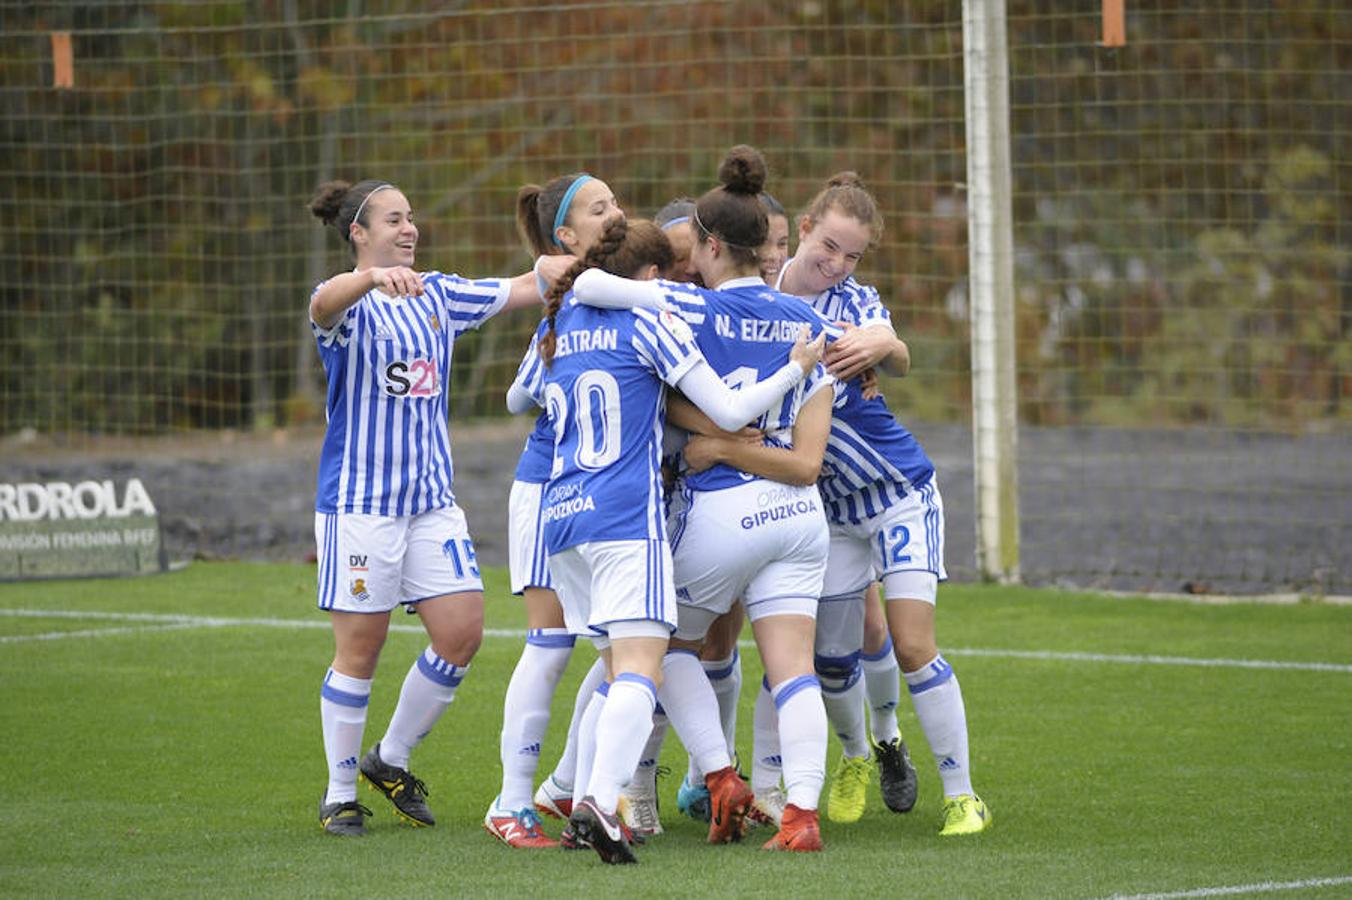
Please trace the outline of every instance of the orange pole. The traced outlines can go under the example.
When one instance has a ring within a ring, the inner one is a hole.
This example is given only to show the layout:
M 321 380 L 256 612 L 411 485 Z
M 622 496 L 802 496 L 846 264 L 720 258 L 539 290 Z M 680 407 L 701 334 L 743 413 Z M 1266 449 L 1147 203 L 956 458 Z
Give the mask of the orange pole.
M 65 31 L 51 32 L 51 42 L 53 62 L 53 87 L 60 89 L 70 89 L 74 87 L 73 53 L 71 37 L 70 33 Z
M 1121 47 L 1126 45 L 1124 0 L 1102 0 L 1102 45 L 1106 47 Z

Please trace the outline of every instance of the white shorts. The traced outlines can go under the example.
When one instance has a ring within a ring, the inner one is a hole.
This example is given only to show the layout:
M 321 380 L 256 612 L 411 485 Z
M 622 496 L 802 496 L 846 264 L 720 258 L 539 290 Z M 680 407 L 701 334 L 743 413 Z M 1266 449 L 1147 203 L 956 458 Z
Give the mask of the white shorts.
M 483 590 L 474 548 L 462 510 L 455 506 L 427 511 L 414 516 L 393 517 L 342 513 L 316 513 L 315 524 L 318 570 L 318 605 L 320 609 L 355 613 L 387 613 L 400 604 L 411 604 L 440 595 Z
M 948 580 L 943 560 L 944 532 L 943 504 L 934 476 L 928 483 L 910 492 L 900 503 L 857 525 L 830 525 L 830 552 L 823 591 L 823 600 L 863 591 L 874 580 L 882 581 L 884 599 L 918 599 L 933 604 L 936 599 L 938 582 Z
M 687 641 L 702 639 L 712 621 L 730 609 L 734 601 L 740 597 L 752 622 L 769 615 L 815 615 L 830 545 L 827 526 L 817 486 L 794 486 L 759 480 L 729 488 L 690 495 L 673 554 L 680 621 L 676 636 Z
M 571 633 L 581 635 L 609 634 L 611 624 L 649 621 L 663 623 L 668 634 L 676 628 L 675 589 L 672 580 L 672 563 L 670 546 L 666 541 L 638 540 L 587 542 L 550 555 L 549 564 L 563 608 L 566 626 Z
M 513 481 L 509 494 L 508 535 L 509 569 L 512 594 L 520 595 L 527 586 L 553 589 L 545 547 L 541 500 L 545 484 Z

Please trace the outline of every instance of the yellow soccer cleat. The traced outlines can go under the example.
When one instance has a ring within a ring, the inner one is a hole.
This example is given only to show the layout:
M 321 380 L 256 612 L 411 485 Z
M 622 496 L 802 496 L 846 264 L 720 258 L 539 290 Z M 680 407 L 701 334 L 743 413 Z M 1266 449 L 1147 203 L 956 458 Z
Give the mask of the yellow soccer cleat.
M 965 835 L 978 833 L 987 829 L 992 825 L 993 818 L 986 804 L 978 797 L 971 793 L 945 799 L 943 811 L 943 821 L 939 834 L 943 836 Z
M 869 756 L 854 758 L 842 756 L 834 774 L 828 795 L 827 814 L 830 821 L 841 824 L 847 824 L 859 821 L 865 809 L 867 787 L 873 781 L 874 765 Z

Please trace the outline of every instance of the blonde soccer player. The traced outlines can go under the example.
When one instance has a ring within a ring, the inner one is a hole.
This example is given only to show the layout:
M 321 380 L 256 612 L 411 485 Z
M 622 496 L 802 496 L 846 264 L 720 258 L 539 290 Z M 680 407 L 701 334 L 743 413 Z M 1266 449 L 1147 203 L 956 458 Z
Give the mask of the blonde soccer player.
M 371 812 L 356 800 L 358 773 L 391 801 L 398 814 L 415 825 L 434 825 L 424 783 L 409 770 L 409 757 L 450 704 L 480 643 L 483 619 L 482 583 L 464 514 L 455 503 L 446 390 L 455 340 L 502 310 L 541 303 L 536 274 L 477 280 L 414 268 L 419 233 L 408 198 L 392 183 L 370 180 L 352 184 L 339 181 L 322 184 L 311 203 L 311 212 L 336 231 L 353 252 L 355 268 L 318 284 L 310 297 L 309 316 L 327 378 L 327 427 L 318 468 L 315 521 L 319 608 L 330 613 L 336 653 L 321 686 L 321 720 L 329 777 L 318 811 L 322 828 L 337 835 L 362 835 Z M 372 682 L 392 610 L 401 606 L 419 615 L 431 641 L 408 670 L 397 706 L 382 739 L 362 755 L 361 746 Z
M 830 346 L 825 362 L 840 384 L 820 487 L 831 526 L 831 552 L 818 619 L 817 666 L 827 698 L 827 711 L 845 749 L 828 797 L 828 818 L 844 823 L 861 817 L 871 768 L 860 681 L 866 589 L 880 580 L 891 641 L 918 718 L 932 751 L 944 792 L 941 835 L 975 834 L 991 826 L 991 813 L 972 786 L 965 707 L 954 669 L 938 651 L 935 635 L 937 584 L 947 578 L 943 560 L 943 507 L 933 465 L 918 442 L 888 411 L 882 398 L 868 398 L 857 376 L 873 366 L 903 376 L 910 367 L 909 350 L 897 336 L 876 290 L 855 281 L 852 274 L 868 247 L 880 237 L 883 223 L 875 201 L 852 171 L 831 177 L 798 220 L 798 249 L 780 273 L 779 289 L 804 299 L 828 319 L 845 323 L 846 334 Z M 888 807 L 909 809 L 915 802 L 915 773 L 900 735 L 874 745 Z

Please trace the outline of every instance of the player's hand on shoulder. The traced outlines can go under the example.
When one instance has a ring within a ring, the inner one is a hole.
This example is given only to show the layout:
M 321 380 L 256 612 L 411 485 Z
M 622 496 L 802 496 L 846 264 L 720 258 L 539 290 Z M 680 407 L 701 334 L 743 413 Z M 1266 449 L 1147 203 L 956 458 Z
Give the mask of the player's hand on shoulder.
M 374 283 L 377 288 L 387 295 L 397 297 L 411 297 L 420 296 L 423 292 L 423 284 L 421 274 L 409 268 L 400 266 L 386 268 L 378 267 L 371 270 Z
M 808 338 L 811 332 L 810 327 L 805 325 L 801 330 L 798 338 L 790 354 L 790 361 L 797 364 L 802 368 L 805 375 L 821 360 L 825 345 L 826 335 L 824 329 L 819 333 L 816 339 L 809 342 Z

